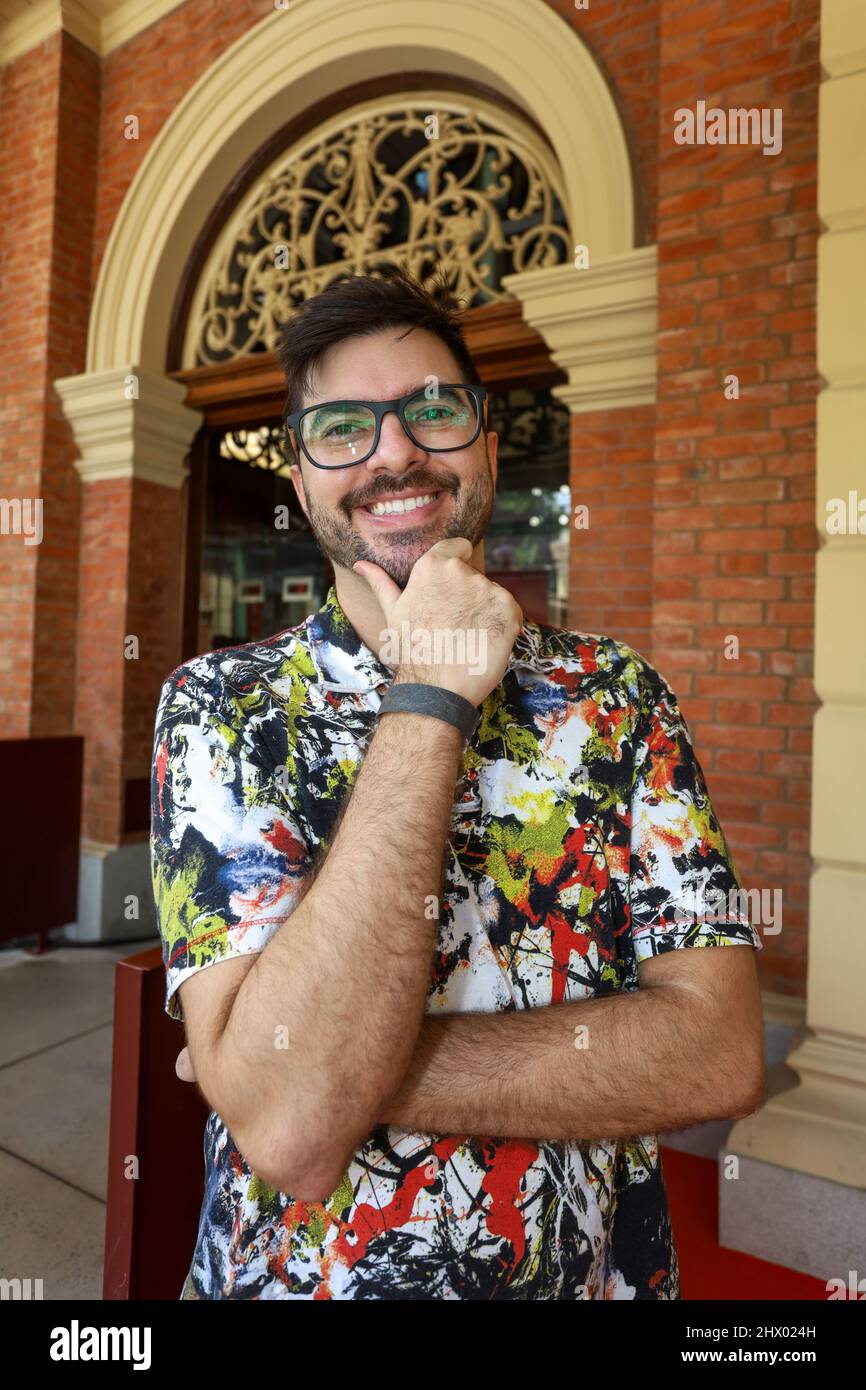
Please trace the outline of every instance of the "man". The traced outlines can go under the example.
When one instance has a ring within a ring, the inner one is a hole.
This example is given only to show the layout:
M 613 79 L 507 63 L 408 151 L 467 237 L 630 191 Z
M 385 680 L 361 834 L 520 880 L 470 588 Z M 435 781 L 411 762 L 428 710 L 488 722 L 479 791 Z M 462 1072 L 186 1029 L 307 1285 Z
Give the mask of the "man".
M 762 945 L 745 912 L 720 910 L 740 888 L 675 696 L 655 669 L 623 642 L 525 622 L 513 597 L 484 576 L 483 539 L 495 497 L 497 435 L 487 428 L 484 396 L 453 308 L 398 272 L 340 282 L 304 304 L 283 332 L 294 487 L 336 578 L 322 608 L 294 630 L 187 661 L 165 681 L 156 718 L 151 864 L 167 971 L 167 1012 L 185 1022 L 189 1057 L 178 1061 L 212 1106 L 205 1133 L 205 1200 L 184 1298 L 678 1299 L 680 1281 L 655 1133 L 754 1111 L 763 1092 L 763 1037 L 754 950 Z

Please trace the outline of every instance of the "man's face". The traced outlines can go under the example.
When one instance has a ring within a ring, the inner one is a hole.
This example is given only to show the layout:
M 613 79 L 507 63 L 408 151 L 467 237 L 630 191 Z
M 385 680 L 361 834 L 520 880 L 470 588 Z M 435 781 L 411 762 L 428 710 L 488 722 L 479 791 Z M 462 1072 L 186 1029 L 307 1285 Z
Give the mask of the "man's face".
M 424 451 L 407 437 L 395 412 L 383 418 L 379 446 L 368 460 L 351 468 L 330 470 L 313 467 L 301 452 L 301 468 L 291 469 L 294 486 L 319 546 L 335 565 L 349 571 L 358 560 L 370 560 L 379 566 L 403 589 L 416 562 L 432 545 L 443 539 L 466 537 L 475 546 L 487 530 L 494 504 L 497 434 L 482 434 L 466 449 L 440 454 Z M 459 383 L 463 377 L 445 343 L 427 330 L 416 329 L 401 338 L 404 329 L 398 328 L 342 342 L 327 351 L 314 378 L 315 394 L 304 398 L 304 406 L 342 399 L 379 401 L 400 397 L 426 384 L 431 375 L 444 383 Z M 409 512 L 374 515 L 366 508 L 380 500 L 426 496 L 435 493 L 432 501 Z

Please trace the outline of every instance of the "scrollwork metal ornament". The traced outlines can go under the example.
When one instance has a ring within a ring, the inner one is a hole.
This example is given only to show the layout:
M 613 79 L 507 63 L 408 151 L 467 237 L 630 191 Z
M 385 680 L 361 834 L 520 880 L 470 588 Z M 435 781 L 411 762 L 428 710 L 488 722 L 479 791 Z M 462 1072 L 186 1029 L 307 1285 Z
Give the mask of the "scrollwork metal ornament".
M 425 284 L 441 266 L 465 309 L 507 297 L 499 286 L 504 275 L 555 265 L 569 259 L 571 246 L 560 173 L 553 154 L 533 127 L 488 102 L 432 91 L 365 103 L 331 119 L 275 161 L 239 205 L 211 249 L 194 294 L 185 337 L 185 366 L 211 365 L 277 347 L 279 331 L 297 305 L 338 279 L 354 274 L 373 274 L 386 263 L 400 263 Z

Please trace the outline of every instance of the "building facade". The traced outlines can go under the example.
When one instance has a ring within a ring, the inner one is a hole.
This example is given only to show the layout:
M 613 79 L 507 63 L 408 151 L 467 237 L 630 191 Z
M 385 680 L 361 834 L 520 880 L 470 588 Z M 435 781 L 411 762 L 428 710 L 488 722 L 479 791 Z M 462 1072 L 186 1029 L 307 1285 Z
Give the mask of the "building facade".
M 723 1242 L 813 1273 L 850 1258 L 866 1206 L 866 630 L 866 234 L 866 6 L 850 0 L 290 0 L 184 0 L 8 0 L 0 5 L 3 249 L 0 670 L 6 738 L 78 733 L 85 738 L 77 939 L 139 938 L 153 920 L 147 851 L 148 788 L 155 702 L 164 676 L 190 654 L 291 626 L 322 600 L 329 579 L 289 485 L 280 435 L 281 377 L 272 355 L 280 323 L 331 279 L 399 260 L 422 276 L 444 263 L 468 309 L 468 341 L 488 387 L 503 463 L 486 571 L 517 593 L 530 617 L 627 640 L 658 667 L 677 691 L 743 882 L 773 904 L 759 961 L 773 1058 L 788 1060 L 759 1114 L 735 1125 L 725 1150 L 739 1157 L 739 1183 L 720 1181 Z M 14 516 L 28 498 L 42 502 L 41 543 L 26 544 Z M 805 1213 L 796 1231 L 780 1207 Z

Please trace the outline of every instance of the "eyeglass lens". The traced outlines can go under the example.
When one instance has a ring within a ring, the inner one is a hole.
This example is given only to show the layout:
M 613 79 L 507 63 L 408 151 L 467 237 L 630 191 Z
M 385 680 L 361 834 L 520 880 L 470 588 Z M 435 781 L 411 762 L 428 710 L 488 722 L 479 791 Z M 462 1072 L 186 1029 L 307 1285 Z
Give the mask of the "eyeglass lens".
M 371 453 L 376 431 L 375 416 L 369 407 L 336 402 L 311 411 L 302 418 L 301 427 L 304 444 L 316 463 L 325 466 L 339 466 L 362 460 Z M 404 405 L 405 422 L 413 440 L 421 448 L 436 451 L 464 448 L 472 439 L 478 424 L 475 396 L 462 388 L 439 385 L 437 395 L 428 397 L 422 388 Z

